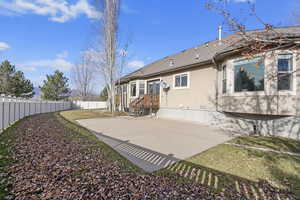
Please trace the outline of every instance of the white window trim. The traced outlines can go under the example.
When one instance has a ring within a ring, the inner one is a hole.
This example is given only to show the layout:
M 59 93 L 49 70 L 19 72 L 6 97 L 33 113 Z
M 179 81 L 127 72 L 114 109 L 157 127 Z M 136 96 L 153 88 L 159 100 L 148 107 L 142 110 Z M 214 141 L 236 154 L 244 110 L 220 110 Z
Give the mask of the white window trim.
M 292 90 L 278 90 L 278 80 L 276 77 L 276 89 L 280 96 L 281 95 L 296 95 L 296 91 L 297 83 L 296 79 L 297 79 L 296 73 L 297 69 L 296 70 L 297 64 L 297 57 L 294 52 L 290 51 L 278 51 L 280 52 L 276 52 L 276 57 L 275 55 L 276 63 L 276 72 L 278 75 L 278 63 L 279 55 L 286 54 L 291 54 L 292 56 L 292 61 L 293 67 L 292 65 L 293 70 L 290 72 L 294 73 L 292 75 Z
M 218 71 L 218 80 L 219 90 L 218 92 L 220 96 L 232 96 L 231 84 L 232 76 L 232 75 L 231 71 L 232 67 L 231 63 L 232 64 L 231 60 L 227 61 L 226 61 L 221 64 L 220 65 L 221 69 L 222 70 Z M 223 66 L 226 65 L 226 80 L 227 78 L 226 85 L 226 93 L 223 93 Z
M 146 94 L 147 82 L 148 81 L 143 80 L 139 80 L 138 83 L 138 96 L 140 96 L 140 84 L 144 84 L 144 96 Z
M 161 76 L 157 78 L 153 78 L 145 80 L 145 94 L 148 94 L 148 82 L 155 80 L 159 80 L 161 82 L 163 80 Z M 163 90 L 161 86 L 160 87 L 160 92 L 159 97 L 160 105 L 162 105 L 162 99 L 163 95 L 162 97 Z
M 228 68 L 227 63 L 223 63 L 221 66 L 222 70 L 221 71 L 221 93 L 222 95 L 226 95 L 228 92 Z M 223 81 L 226 80 L 225 86 L 226 88 L 225 87 L 225 92 L 223 92 L 224 90 L 224 86 Z M 225 67 L 225 71 L 224 73 L 224 69 Z M 224 78 L 224 74 L 225 72 L 225 76 Z
M 182 72 L 184 73 L 175 74 L 173 77 L 173 88 L 176 89 L 186 89 L 190 88 L 190 72 Z M 186 73 L 187 77 L 187 86 L 181 87 L 182 86 L 177 87 L 175 86 L 176 76 L 185 75 Z
M 129 87 L 129 91 L 131 99 L 132 98 L 136 98 L 138 95 L 138 86 L 137 81 L 133 81 L 135 82 L 130 82 Z M 134 96 L 132 96 L 131 91 L 131 86 L 132 84 L 136 84 L 136 95 Z
M 297 71 L 297 62 L 298 64 L 297 57 L 298 51 L 288 50 L 276 50 L 276 51 L 268 53 L 269 55 L 274 54 L 274 56 L 270 58 L 271 57 L 267 56 L 266 57 L 264 61 L 265 67 L 265 80 L 268 80 L 267 79 L 270 62 L 274 64 L 270 66 L 277 74 L 277 69 L 278 55 L 283 54 L 287 54 L 289 53 L 293 55 L 293 86 L 293 90 L 278 90 L 276 86 L 276 88 L 270 88 L 270 83 L 269 81 L 265 81 L 265 84 L 264 91 L 240 92 L 235 92 L 234 89 L 234 62 L 238 60 L 241 60 L 245 57 L 240 57 L 233 59 L 228 60 L 224 62 L 221 66 L 225 64 L 227 65 L 227 92 L 226 94 L 222 94 L 222 89 L 219 94 L 222 96 L 235 96 L 239 97 L 256 96 L 277 95 L 283 95 L 281 96 L 292 95 L 296 95 L 297 91 L 297 73 L 294 72 Z M 222 85 L 222 74 L 221 72 L 219 78 L 220 82 L 220 90 Z M 257 54 L 256 57 L 262 56 L 262 54 Z M 275 83 L 277 86 L 277 78 L 275 79 L 276 83 Z

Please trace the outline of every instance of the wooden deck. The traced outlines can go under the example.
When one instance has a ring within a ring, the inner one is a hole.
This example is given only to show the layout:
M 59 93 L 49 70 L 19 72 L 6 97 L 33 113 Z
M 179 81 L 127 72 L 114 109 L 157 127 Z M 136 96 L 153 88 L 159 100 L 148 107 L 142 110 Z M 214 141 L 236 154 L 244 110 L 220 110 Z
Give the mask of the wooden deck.
M 136 112 L 148 112 L 152 113 L 157 111 L 158 110 L 160 106 L 160 102 L 159 95 L 157 94 L 146 94 L 142 96 L 137 98 L 133 101 L 130 103 L 130 107 L 131 111 Z

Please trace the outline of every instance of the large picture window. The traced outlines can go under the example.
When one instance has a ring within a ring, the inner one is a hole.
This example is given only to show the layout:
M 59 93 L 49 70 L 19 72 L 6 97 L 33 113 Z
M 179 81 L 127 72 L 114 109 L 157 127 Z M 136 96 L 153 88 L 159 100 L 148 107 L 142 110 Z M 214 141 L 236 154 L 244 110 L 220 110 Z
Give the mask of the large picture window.
M 188 86 L 188 73 L 184 73 L 184 74 L 175 75 L 175 88 L 187 88 Z
M 264 89 L 264 74 L 265 68 L 264 61 L 261 57 L 257 58 L 242 60 L 234 62 L 234 88 L 235 92 L 252 91 L 263 91 Z
M 136 97 L 136 83 L 131 83 L 130 86 L 130 93 L 131 97 Z
M 292 90 L 293 70 L 293 58 L 292 54 L 281 54 L 279 55 L 278 56 L 277 66 L 278 72 L 278 90 Z

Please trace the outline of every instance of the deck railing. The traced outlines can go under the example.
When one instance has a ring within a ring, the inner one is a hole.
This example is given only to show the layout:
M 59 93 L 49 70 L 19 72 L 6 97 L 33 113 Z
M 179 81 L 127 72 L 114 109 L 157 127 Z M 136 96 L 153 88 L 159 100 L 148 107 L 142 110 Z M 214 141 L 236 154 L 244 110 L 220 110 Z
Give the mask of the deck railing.
M 157 94 L 146 94 L 142 96 L 137 98 L 130 103 L 130 109 L 134 111 L 147 110 L 151 113 L 156 111 L 159 109 L 160 103 L 159 95 Z

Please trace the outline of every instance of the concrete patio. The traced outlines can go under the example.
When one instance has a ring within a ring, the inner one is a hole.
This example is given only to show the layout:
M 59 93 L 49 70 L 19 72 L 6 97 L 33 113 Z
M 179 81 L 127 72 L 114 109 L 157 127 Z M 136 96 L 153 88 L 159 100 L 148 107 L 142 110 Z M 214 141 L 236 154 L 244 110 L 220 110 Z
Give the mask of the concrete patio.
M 90 130 L 101 140 L 113 148 L 128 159 L 144 170 L 151 172 L 163 168 L 180 160 L 185 159 L 202 152 L 212 147 L 232 139 L 232 136 L 213 128 L 198 124 L 180 121 L 168 120 L 145 117 L 141 118 L 123 117 L 119 117 L 115 118 L 103 118 L 78 120 L 79 123 Z

